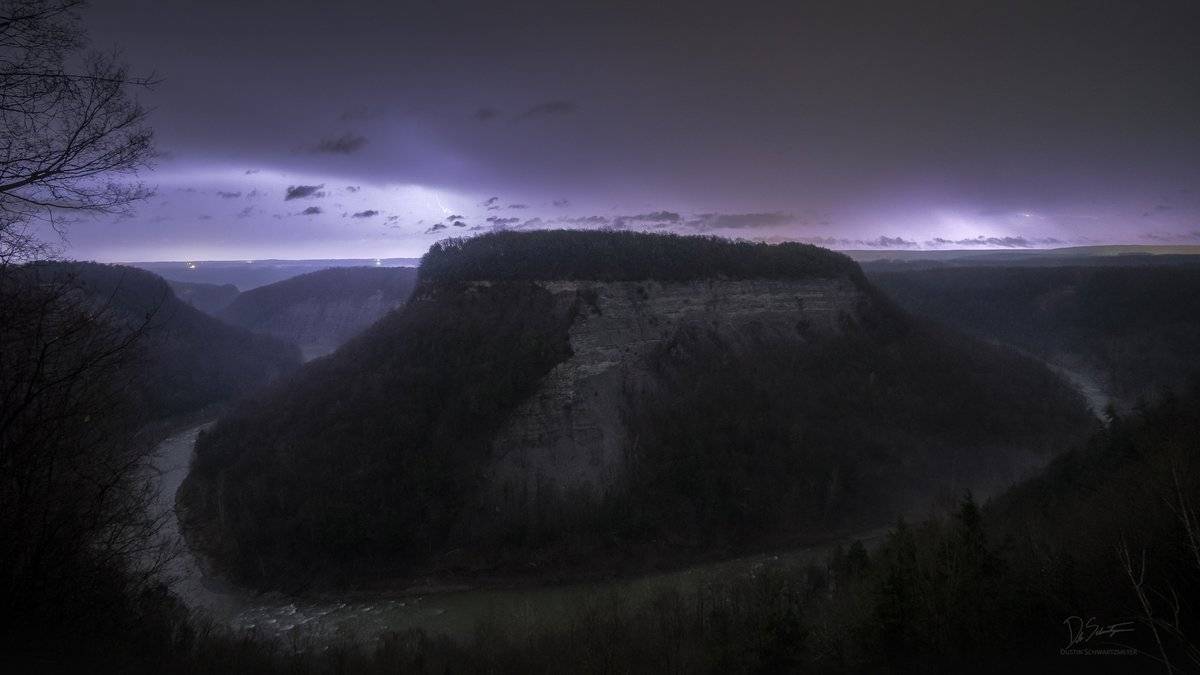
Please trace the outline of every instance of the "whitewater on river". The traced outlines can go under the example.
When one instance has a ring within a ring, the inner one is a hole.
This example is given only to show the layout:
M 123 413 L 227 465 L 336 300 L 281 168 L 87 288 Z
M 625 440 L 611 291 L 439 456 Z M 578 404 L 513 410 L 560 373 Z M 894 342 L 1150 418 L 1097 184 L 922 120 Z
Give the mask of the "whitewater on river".
M 246 631 L 265 638 L 281 638 L 296 642 L 369 641 L 382 634 L 414 628 L 458 638 L 470 636 L 482 622 L 530 630 L 563 622 L 589 604 L 620 598 L 631 603 L 648 600 L 663 592 L 673 590 L 686 595 L 718 580 L 753 579 L 768 569 L 820 563 L 833 549 L 834 543 L 775 554 L 754 555 L 717 563 L 706 563 L 678 571 L 628 579 L 528 588 L 413 588 L 406 592 L 371 598 L 356 593 L 343 599 L 329 598 L 314 599 L 292 598 L 276 593 L 260 594 L 205 575 L 186 545 L 165 571 L 175 593 L 189 608 L 237 631 Z M 160 482 L 160 497 L 157 508 L 173 511 L 176 493 L 188 471 L 198 434 L 215 422 L 209 420 L 172 435 L 157 447 L 156 463 Z M 1055 365 L 1053 369 L 1083 394 L 1097 417 L 1108 401 L 1096 379 Z M 859 533 L 843 541 L 861 540 L 869 546 L 883 538 L 890 527 Z M 177 519 L 167 519 L 172 535 L 179 536 Z

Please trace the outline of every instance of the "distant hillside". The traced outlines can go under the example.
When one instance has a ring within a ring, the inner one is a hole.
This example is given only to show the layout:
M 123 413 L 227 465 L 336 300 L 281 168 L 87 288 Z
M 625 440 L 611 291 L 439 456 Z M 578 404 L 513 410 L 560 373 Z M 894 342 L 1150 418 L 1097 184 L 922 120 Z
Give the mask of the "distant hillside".
M 375 322 L 388 312 L 403 304 L 411 294 L 416 283 L 417 269 L 406 267 L 339 267 L 308 273 L 245 292 L 218 314 L 223 320 L 259 333 L 269 334 L 299 346 L 307 360 L 327 354 Z
M 1190 245 L 1107 245 L 1103 246 L 1082 246 L 1047 249 L 971 249 L 949 250 L 853 250 L 844 252 L 862 265 L 868 273 L 925 269 L 943 267 L 1018 266 L 1025 267 L 1058 267 L 1067 266 L 1112 267 L 1179 266 L 1200 265 L 1200 246 Z
M 210 315 L 215 315 L 235 300 L 239 293 L 238 288 L 231 284 L 220 285 L 203 283 L 167 280 L 169 285 L 180 300 Z
M 409 258 L 384 258 L 378 259 L 248 260 L 135 262 L 128 265 L 150 271 L 172 281 L 215 284 L 220 285 L 231 284 L 244 291 L 285 280 L 303 274 L 333 267 L 353 267 L 370 266 L 393 267 L 416 267 L 420 260 Z
M 906 309 L 984 338 L 1012 345 L 1073 368 L 1095 373 L 1126 404 L 1141 396 L 1154 396 L 1159 385 L 1181 386 L 1189 375 L 1200 370 L 1200 264 L 1168 267 L 1149 266 L 1110 268 L 1080 267 L 1037 268 L 1021 267 L 975 267 L 872 273 L 872 280 Z
M 811 246 L 744 244 L 712 239 L 618 233 L 543 233 L 494 235 L 439 244 L 425 257 L 415 297 L 329 357 L 313 363 L 226 417 L 197 441 L 197 458 L 177 502 L 189 541 L 234 577 L 259 586 L 350 583 L 368 577 L 431 573 L 612 573 L 704 556 L 727 554 L 889 523 L 902 511 L 925 508 L 934 494 L 1002 483 L 1061 449 L 1093 424 L 1077 394 L 1035 361 L 915 322 L 891 306 L 844 256 Z
M 98 305 L 108 307 L 111 314 L 137 326 L 148 321 L 146 335 L 139 344 L 141 351 L 140 375 L 133 385 L 144 403 L 147 420 L 189 412 L 210 404 L 234 398 L 295 369 L 299 363 L 299 353 L 295 347 L 270 337 L 256 335 L 213 318 L 177 298 L 166 281 L 155 275 L 137 268 L 93 263 L 38 264 L 27 269 L 45 279 L 68 279 Z

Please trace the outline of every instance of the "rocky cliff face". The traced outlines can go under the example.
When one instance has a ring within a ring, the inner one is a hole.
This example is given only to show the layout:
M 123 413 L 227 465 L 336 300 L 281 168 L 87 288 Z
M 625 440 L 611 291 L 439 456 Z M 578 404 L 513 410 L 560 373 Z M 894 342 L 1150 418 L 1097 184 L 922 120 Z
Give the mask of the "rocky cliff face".
M 619 482 L 625 452 L 636 442 L 621 422 L 628 390 L 650 384 L 648 357 L 684 327 L 701 327 L 733 346 L 750 334 L 794 342 L 836 334 L 844 321 L 854 319 L 867 300 L 860 289 L 846 279 L 816 279 L 808 280 L 710 280 L 686 282 L 620 282 L 548 281 L 537 284 L 565 301 L 582 300 L 568 334 L 572 355 L 543 378 L 535 394 L 521 404 L 495 439 L 489 482 L 502 506 L 517 507 L 540 487 L 551 486 L 560 492 L 585 491 L 594 494 Z

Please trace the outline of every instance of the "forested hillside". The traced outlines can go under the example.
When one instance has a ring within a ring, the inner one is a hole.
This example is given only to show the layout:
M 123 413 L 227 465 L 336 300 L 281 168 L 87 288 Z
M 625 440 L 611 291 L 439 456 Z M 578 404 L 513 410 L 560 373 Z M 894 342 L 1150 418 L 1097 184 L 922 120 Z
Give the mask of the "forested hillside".
M 435 243 L 420 261 L 419 276 L 424 282 L 562 280 L 633 281 L 645 280 L 676 281 L 723 278 L 732 279 L 825 278 L 843 276 L 859 280 L 862 272 L 850 258 L 809 244 L 790 243 L 774 245 L 709 237 L 604 231 L 548 230 L 525 232 L 500 232 L 466 239 L 452 238 Z
M 177 281 L 168 279 L 167 282 L 180 300 L 208 314 L 215 315 L 235 300 L 239 294 L 238 288 L 232 284 L 215 284 L 196 282 Z
M 1094 372 L 1105 380 L 1108 388 L 1128 405 L 1140 397 L 1154 397 L 1160 385 L 1180 386 L 1197 367 L 1195 356 L 1200 349 L 1200 265 L 1190 264 L 1173 266 L 1032 268 L 1028 267 L 971 267 L 873 273 L 871 280 L 908 310 L 987 339 L 1015 346 L 1047 359 Z
M 14 663 L 15 672 L 73 672 L 82 669 L 129 671 L 129 663 L 166 644 L 146 637 L 160 626 L 150 616 L 167 605 L 165 566 L 179 548 L 158 498 L 156 445 L 180 420 L 211 405 L 237 397 L 299 366 L 295 347 L 224 324 L 177 299 L 162 278 L 141 270 L 113 265 L 56 262 L 0 266 L 0 533 L 0 597 L 5 610 L 0 618 L 0 646 Z
M 267 334 L 300 346 L 307 359 L 330 352 L 406 301 L 412 293 L 416 282 L 416 269 L 409 267 L 335 267 L 304 274 L 244 292 L 217 314 L 223 320 L 259 333 Z
M 231 399 L 295 369 L 300 361 L 296 347 L 224 323 L 179 300 L 166 282 L 158 276 L 136 268 L 92 263 L 47 263 L 28 268 L 26 273 L 36 275 L 42 283 L 63 284 L 75 289 L 92 306 L 105 309 L 108 316 L 146 335 L 139 342 L 140 375 L 130 385 L 138 392 L 148 420 L 188 412 L 210 404 Z

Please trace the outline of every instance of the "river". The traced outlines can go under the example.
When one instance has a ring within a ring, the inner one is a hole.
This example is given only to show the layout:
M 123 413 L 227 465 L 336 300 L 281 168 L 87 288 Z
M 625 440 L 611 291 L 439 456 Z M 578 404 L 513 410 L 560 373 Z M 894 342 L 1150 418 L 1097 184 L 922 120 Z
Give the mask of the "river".
M 823 545 L 771 555 L 749 556 L 718 563 L 702 564 L 674 572 L 620 580 L 518 589 L 497 588 L 414 591 L 366 599 L 360 595 L 318 600 L 286 597 L 278 594 L 259 594 L 204 575 L 186 547 L 167 569 L 177 595 L 191 608 L 237 631 L 251 631 L 260 636 L 322 642 L 336 640 L 367 641 L 382 633 L 415 628 L 459 638 L 471 636 L 480 622 L 493 622 L 506 627 L 535 630 L 540 626 L 561 623 L 589 603 L 600 602 L 616 596 L 633 603 L 651 599 L 662 591 L 674 590 L 687 594 L 718 580 L 751 579 L 768 568 L 799 566 L 825 559 L 833 545 Z M 158 445 L 157 462 L 162 487 L 159 508 L 173 509 L 175 494 L 187 473 L 197 435 L 214 422 L 210 420 L 175 434 Z M 1099 416 L 1108 400 L 1096 379 L 1058 366 L 1050 366 L 1083 394 L 1095 414 Z M 888 528 L 859 533 L 856 537 L 869 545 L 882 539 Z M 168 518 L 174 536 L 178 536 L 177 520 Z
M 823 545 L 778 554 L 749 556 L 722 562 L 699 565 L 674 572 L 620 580 L 528 588 L 491 588 L 448 590 L 420 590 L 374 598 L 353 597 L 315 600 L 256 593 L 204 575 L 196 561 L 185 548 L 168 569 L 175 592 L 188 606 L 237 631 L 253 631 L 262 637 L 303 638 L 310 641 L 365 640 L 386 632 L 418 627 L 431 633 L 462 637 L 471 636 L 480 622 L 494 622 L 508 628 L 521 627 L 536 631 L 538 626 L 561 623 L 589 603 L 606 601 L 615 595 L 627 602 L 638 602 L 672 589 L 687 594 L 709 583 L 741 577 L 751 579 L 771 567 L 803 565 L 825 559 L 833 545 Z M 157 463 L 161 478 L 161 508 L 173 508 L 174 497 L 187 472 L 198 433 L 212 424 L 210 420 L 170 436 L 158 446 Z M 869 544 L 885 536 L 887 527 L 855 536 Z M 178 537 L 177 521 L 171 518 L 170 525 Z

